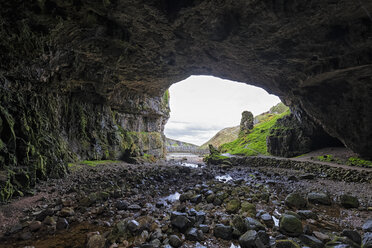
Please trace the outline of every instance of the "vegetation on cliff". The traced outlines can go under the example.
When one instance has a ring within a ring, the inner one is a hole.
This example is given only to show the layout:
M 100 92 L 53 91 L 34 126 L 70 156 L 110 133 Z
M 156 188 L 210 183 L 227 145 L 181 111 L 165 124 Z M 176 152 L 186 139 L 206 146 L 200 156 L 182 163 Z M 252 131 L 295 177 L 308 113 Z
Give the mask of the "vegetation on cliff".
M 256 124 L 250 133 L 239 138 L 229 143 L 223 144 L 220 148 L 221 152 L 228 153 L 236 155 L 240 155 L 251 156 L 262 154 L 264 155 L 268 155 L 266 141 L 266 137 L 269 135 L 270 131 L 278 119 L 279 119 L 291 113 L 288 109 L 286 112 L 279 114 L 265 114 L 265 116 L 262 116 L 260 123 Z

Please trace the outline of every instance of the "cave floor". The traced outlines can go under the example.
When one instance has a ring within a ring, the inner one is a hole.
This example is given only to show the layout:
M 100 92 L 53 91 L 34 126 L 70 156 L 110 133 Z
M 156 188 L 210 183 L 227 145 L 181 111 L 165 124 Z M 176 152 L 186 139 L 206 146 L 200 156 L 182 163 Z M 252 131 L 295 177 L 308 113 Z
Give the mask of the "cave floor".
M 69 168 L 70 172 L 64 179 L 52 179 L 38 183 L 33 195 L 15 199 L 7 204 L 0 206 L 0 247 L 166 247 L 168 243 L 182 247 L 239 247 L 238 237 L 243 233 L 237 231 L 236 217 L 252 217 L 262 223 L 262 227 L 255 226 L 256 231 L 263 229 L 270 238 L 267 247 L 275 247 L 275 240 L 290 239 L 302 245 L 308 245 L 306 238 L 279 230 L 278 219 L 287 211 L 297 212 L 304 228 L 300 231 L 325 243 L 341 234 L 344 229 L 354 229 L 363 236 L 362 224 L 372 216 L 372 184 L 334 181 L 314 175 L 304 176 L 304 171 L 270 167 L 226 166 L 180 166 L 177 161 L 154 164 L 135 165 L 121 162 L 92 166 L 77 164 Z M 326 205 L 322 203 L 308 202 L 306 206 L 290 207 L 285 202 L 286 195 L 296 192 L 305 197 L 309 192 L 326 192 L 332 205 Z M 358 199 L 359 207 L 346 209 L 340 202 L 340 197 L 346 193 L 354 196 Z M 235 226 L 234 232 L 229 231 L 229 226 Z M 180 242 L 176 245 L 177 238 L 171 235 L 178 235 Z M 225 225 L 217 228 L 217 224 Z

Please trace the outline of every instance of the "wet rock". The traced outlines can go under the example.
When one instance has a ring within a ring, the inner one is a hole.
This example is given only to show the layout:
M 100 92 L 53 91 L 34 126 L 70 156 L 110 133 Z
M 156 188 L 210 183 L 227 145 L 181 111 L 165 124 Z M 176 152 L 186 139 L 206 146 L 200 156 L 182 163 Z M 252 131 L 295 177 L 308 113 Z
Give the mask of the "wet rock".
M 225 240 L 231 240 L 232 238 L 233 228 L 231 226 L 227 226 L 222 224 L 217 224 L 214 229 L 214 236 L 218 238 L 221 238 Z
M 133 233 L 137 232 L 139 230 L 140 226 L 139 222 L 138 222 L 135 220 L 130 220 L 127 224 L 127 228 Z
M 192 226 L 192 223 L 189 218 L 188 219 L 186 213 L 174 212 L 172 212 L 171 215 L 171 222 L 172 226 L 176 227 L 177 228 L 182 232 L 186 231 L 186 229 Z
M 276 240 L 275 245 L 276 248 L 301 248 L 300 245 L 298 245 L 295 241 L 291 240 Z
M 285 204 L 289 207 L 295 208 L 297 209 L 306 207 L 307 203 L 307 202 L 305 198 L 300 195 L 302 194 L 296 193 L 290 193 L 285 199 Z
M 341 234 L 341 236 L 343 236 L 347 237 L 353 241 L 354 242 L 360 245 L 362 239 L 360 235 L 356 230 L 344 229 Z
M 368 219 L 363 225 L 362 228 L 364 232 L 372 232 L 372 219 Z
M 234 200 L 230 200 L 227 204 L 226 207 L 226 211 L 231 214 L 236 213 L 239 211 L 241 205 L 240 200 L 236 199 L 232 199 Z
M 328 235 L 317 231 L 313 231 L 313 235 L 324 243 L 325 243 L 331 240 L 329 236 Z
M 249 230 L 243 234 L 239 239 L 239 243 L 242 248 L 256 248 L 256 247 L 260 248 L 264 248 L 265 246 L 257 232 L 254 230 Z
M 29 227 L 31 232 L 35 232 L 39 230 L 42 226 L 42 223 L 39 221 L 35 221 L 33 222 L 29 225 Z
M 279 225 L 279 230 L 285 234 L 289 235 L 290 236 L 298 236 L 303 233 L 303 229 L 302 225 L 301 220 L 294 216 L 293 215 L 283 214 L 280 220 Z
M 177 235 L 170 235 L 169 238 L 169 243 L 172 247 L 176 247 L 176 248 L 181 246 L 183 242 L 182 241 Z
M 266 226 L 270 228 L 274 226 L 274 222 L 271 215 L 267 213 L 264 214 L 260 216 L 260 217 L 262 221 L 263 221 Z
M 355 196 L 348 195 L 344 194 L 346 195 L 341 195 L 340 200 L 342 206 L 346 208 L 358 208 L 359 206 L 359 202 L 358 198 L 354 197 Z
M 122 200 L 118 200 L 115 205 L 115 207 L 119 210 L 127 210 L 129 205 L 130 204 L 126 201 Z
M 63 209 L 59 212 L 59 216 L 63 217 L 67 217 L 75 215 L 75 213 L 73 209 L 69 207 L 64 207 L 66 208 L 61 208 Z
M 210 229 L 211 228 L 207 225 L 201 224 L 200 226 L 199 224 L 199 229 L 204 233 L 208 233 Z
M 58 230 L 62 230 L 67 229 L 69 225 L 68 221 L 64 218 L 59 218 L 56 224 L 56 229 Z
M 185 235 L 187 240 L 194 241 L 199 241 L 203 240 L 203 233 L 199 230 L 198 229 L 193 227 L 194 228 L 190 228 L 186 231 Z
M 304 234 L 299 237 L 302 242 L 312 248 L 320 248 L 324 247 L 324 245 L 322 241 L 314 237 L 309 235 L 304 235 Z
M 106 242 L 105 238 L 101 235 L 100 236 L 99 232 L 95 232 L 87 235 L 87 243 L 86 247 L 89 248 L 104 248 L 105 246 L 105 242 Z
M 308 194 L 308 201 L 314 204 L 329 205 L 333 204 L 328 194 L 324 193 L 312 192 Z
M 364 234 L 362 242 L 362 247 L 365 248 L 372 248 L 372 232 L 368 232 Z
M 250 217 L 248 217 L 244 219 L 245 227 L 246 225 L 246 230 L 257 230 L 255 231 L 261 230 L 265 230 L 265 226 L 260 222 L 257 220 Z
M 301 218 L 302 219 L 312 219 L 316 220 L 317 218 L 316 212 L 315 214 L 313 211 L 309 210 L 299 210 L 296 212 Z

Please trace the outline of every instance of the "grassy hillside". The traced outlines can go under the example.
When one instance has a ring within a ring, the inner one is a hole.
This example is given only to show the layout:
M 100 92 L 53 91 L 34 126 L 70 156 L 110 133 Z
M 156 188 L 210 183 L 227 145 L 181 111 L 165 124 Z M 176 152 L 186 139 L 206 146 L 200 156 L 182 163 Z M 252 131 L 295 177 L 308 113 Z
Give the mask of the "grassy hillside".
M 231 154 L 251 156 L 262 154 L 263 155 L 268 155 L 266 143 L 266 138 L 269 134 L 271 129 L 275 123 L 277 119 L 281 118 L 284 116 L 289 114 L 291 112 L 288 110 L 280 114 L 274 114 L 268 113 L 260 116 L 260 123 L 256 124 L 250 133 L 229 143 L 223 144 L 220 148 L 221 152 L 226 152 Z
M 238 138 L 239 130 L 239 126 L 234 126 L 236 127 L 231 127 L 225 128 L 221 130 L 209 140 L 200 147 L 202 149 L 208 149 L 208 145 L 211 144 L 215 147 L 217 147 L 221 146 L 221 145 L 232 141 Z
M 188 147 L 199 148 L 199 146 L 189 143 L 177 140 L 171 139 L 166 137 L 165 143 L 166 147 Z

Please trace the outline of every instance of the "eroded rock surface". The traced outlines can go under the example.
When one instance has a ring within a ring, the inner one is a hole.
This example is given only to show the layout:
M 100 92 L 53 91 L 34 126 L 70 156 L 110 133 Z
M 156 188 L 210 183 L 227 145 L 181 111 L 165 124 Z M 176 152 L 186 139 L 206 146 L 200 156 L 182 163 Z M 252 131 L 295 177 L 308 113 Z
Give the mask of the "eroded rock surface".
M 137 149 L 142 156 L 149 151 L 157 150 L 156 154 L 161 155 L 161 131 L 169 114 L 164 102 L 164 91 L 172 84 L 191 75 L 205 74 L 257 85 L 279 96 L 286 104 L 291 106 L 299 118 L 307 116 L 324 127 L 327 132 L 341 140 L 345 145 L 365 157 L 371 157 L 372 139 L 372 113 L 370 107 L 372 103 L 372 22 L 371 18 L 372 2 L 367 0 L 355 1 L 247 1 L 243 0 L 205 1 L 151 1 L 129 0 L 93 1 L 63 1 L 59 0 L 27 1 L 16 0 L 2 3 L 0 14 L 1 53 L 0 58 L 0 86 L 1 108 L 0 142 L 1 184 L 9 192 L 14 189 L 8 188 L 10 177 L 5 171 L 5 167 L 27 174 L 31 181 L 35 181 L 38 170 L 47 176 L 64 172 L 64 162 L 75 156 L 86 158 L 105 158 L 107 153 L 112 154 L 119 150 L 122 155 Z M 125 138 L 115 138 L 118 129 L 123 136 L 130 132 L 138 132 L 128 147 L 116 148 Z M 82 112 L 87 112 L 87 118 L 81 120 Z M 146 135 L 150 132 L 155 132 L 156 138 Z M 24 163 L 25 158 L 33 161 Z M 13 182 L 24 183 L 12 178 Z M 155 140 L 155 146 L 149 144 Z

